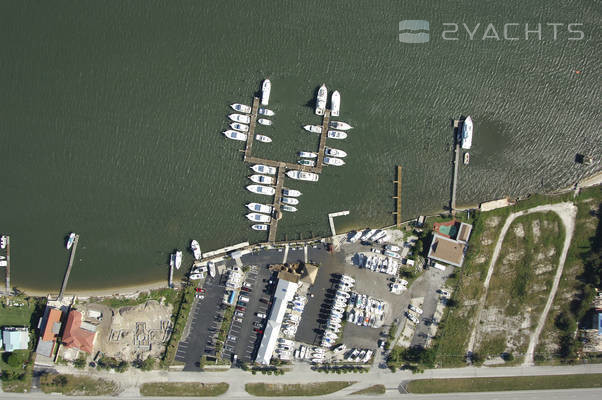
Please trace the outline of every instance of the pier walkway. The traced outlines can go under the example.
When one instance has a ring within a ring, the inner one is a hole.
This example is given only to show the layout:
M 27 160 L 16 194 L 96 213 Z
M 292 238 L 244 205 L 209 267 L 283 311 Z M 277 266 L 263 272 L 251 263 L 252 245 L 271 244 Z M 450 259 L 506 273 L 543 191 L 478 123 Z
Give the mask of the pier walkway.
M 77 246 L 78 245 L 79 235 L 76 235 L 72 246 L 68 265 L 67 270 L 64 277 L 61 289 L 59 295 L 57 299 L 60 301 L 63 297 L 64 292 L 67 286 L 68 281 L 73 264 L 74 263 Z
M 392 213 L 396 216 L 396 226 L 400 228 L 402 223 L 401 208 L 401 199 L 402 177 L 402 166 L 398 165 L 397 168 L 397 178 L 394 182 L 396 185 L 396 196 L 392 196 L 396 201 L 396 211 Z
M 5 291 L 6 295 L 10 295 L 11 294 L 10 281 L 10 236 L 7 235 L 6 238 L 7 243 L 6 244 L 6 263 L 7 261 L 6 270 L 6 279 L 5 284 L 6 286 Z
M 455 214 L 456 206 L 456 191 L 458 179 L 458 168 L 460 160 L 460 156 L 461 152 L 460 145 L 458 142 L 455 146 L 455 156 L 453 176 L 452 186 L 451 193 L 451 200 L 450 207 L 452 214 Z
M 281 217 L 281 209 L 282 190 L 284 182 L 284 174 L 286 169 L 284 163 L 278 167 L 278 171 L 274 198 L 273 205 L 271 223 L 270 221 L 268 240 L 271 243 L 275 242 L 277 230 L 278 222 Z
M 350 212 L 347 210 L 343 211 L 328 214 L 329 222 L 330 227 L 332 236 L 336 236 L 336 232 L 333 218 L 340 216 L 344 216 L 349 215 Z

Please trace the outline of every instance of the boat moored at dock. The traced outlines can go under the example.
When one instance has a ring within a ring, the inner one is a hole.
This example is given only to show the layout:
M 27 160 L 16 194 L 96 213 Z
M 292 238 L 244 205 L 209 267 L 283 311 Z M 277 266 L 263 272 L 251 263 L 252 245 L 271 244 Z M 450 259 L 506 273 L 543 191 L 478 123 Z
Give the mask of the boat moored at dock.
M 302 151 L 298 152 L 298 154 L 299 157 L 308 158 L 317 158 L 317 153 L 313 152 L 309 152 Z
M 262 90 L 261 103 L 263 106 L 267 106 L 269 102 L 269 100 L 271 89 L 271 83 L 269 79 L 265 79 L 262 85 Z
M 69 236 L 67 240 L 66 247 L 67 250 L 70 250 L 74 242 L 76 235 L 76 234 L 72 232 Z M 1 248 L 5 248 L 5 245 L 4 247 Z M 3 241 L 4 243 L 4 240 Z
M 182 251 L 177 250 L 175 253 L 172 253 L 170 261 L 170 266 L 174 267 L 177 269 L 179 269 L 181 265 L 182 261 Z
M 336 117 L 338 117 L 340 112 L 340 93 L 336 90 L 332 93 L 331 98 L 331 116 Z
M 318 91 L 316 101 L 316 105 L 315 114 L 320 116 L 324 115 L 325 109 L 326 109 L 327 97 L 327 88 L 324 83 L 322 84 Z
M 464 121 L 462 128 L 461 134 L 460 136 L 462 149 L 467 149 L 467 150 L 471 148 L 473 131 L 473 124 L 472 120 L 470 116 L 468 116 Z
M 247 134 L 238 131 L 232 130 L 227 130 L 222 133 L 226 136 L 226 137 L 233 140 L 246 141 L 247 139 Z
M 266 126 L 270 126 L 272 125 L 272 121 L 268 119 L 262 118 L 260 118 L 256 121 L 260 124 Z
M 273 209 L 272 206 L 264 204 L 258 203 L 248 203 L 246 206 L 250 211 L 263 213 L 266 214 L 271 214 Z
M 345 162 L 341 159 L 334 157 L 324 157 L 324 164 L 329 165 L 337 166 L 341 166 L 345 164 Z
M 334 130 L 329 130 L 328 133 L 328 138 L 335 139 L 346 139 L 347 137 L 347 133 L 345 132 Z
M 258 231 L 267 231 L 269 227 L 265 224 L 255 224 L 251 226 L 252 229 Z
M 299 204 L 299 200 L 295 198 L 291 197 L 284 197 L 281 199 L 282 203 L 292 205 L 297 205 Z
M 258 134 L 255 137 L 255 139 L 261 142 L 267 143 L 271 143 L 272 141 L 273 140 L 269 137 L 264 135 Z
M 335 157 L 343 158 L 347 156 L 347 153 L 344 151 L 337 149 L 325 147 L 325 155 Z
M 249 128 L 249 126 L 245 124 L 237 123 L 231 123 L 230 126 L 232 129 L 243 132 L 248 132 Z
M 467 151 L 464 155 L 463 161 L 464 165 L 468 165 L 470 161 L 470 155 Z
M 352 129 L 352 126 L 344 122 L 340 121 L 331 121 L 330 123 L 330 127 L 332 127 L 334 129 L 343 130 L 347 130 Z
M 195 260 L 201 260 L 202 256 L 202 253 L 198 241 L 194 240 L 192 240 L 190 246 L 194 256 Z
M 246 189 L 252 192 L 257 194 L 261 194 L 265 195 L 272 196 L 275 194 L 275 190 L 273 187 L 260 185 L 250 185 L 246 186 Z
M 322 127 L 318 125 L 304 125 L 303 129 L 304 128 L 307 131 L 313 133 L 321 133 L 322 131 Z
M 254 222 L 267 223 L 271 222 L 271 217 L 267 215 L 259 213 L 248 213 L 246 216 L 248 219 Z
M 305 166 L 313 167 L 315 166 L 315 162 L 316 161 L 307 159 L 303 159 L 301 160 L 297 160 L 298 164 Z
M 259 108 L 258 110 L 258 114 L 263 115 L 268 117 L 276 115 L 275 114 L 275 112 L 269 109 L 265 108 Z
M 294 197 L 298 197 L 302 195 L 303 194 L 299 191 L 294 189 L 284 188 L 283 187 L 282 192 L 283 196 Z
M 250 122 L 250 117 L 247 115 L 239 114 L 235 113 L 233 114 L 229 114 L 228 117 L 231 120 L 235 122 L 246 124 L 249 124 Z
M 319 175 L 314 173 L 295 170 L 291 170 L 286 172 L 286 175 L 291 178 L 294 179 L 308 181 L 318 181 L 319 177 Z
M 241 112 L 245 114 L 250 114 L 252 110 L 252 109 L 250 106 L 238 103 L 233 103 L 235 104 L 231 104 L 231 108 L 237 111 Z
M 252 170 L 258 173 L 262 174 L 275 175 L 277 171 L 275 167 L 265 165 L 261 164 L 256 164 L 251 167 Z
M 261 184 L 270 185 L 274 183 L 274 178 L 270 176 L 258 174 L 254 174 L 248 177 L 253 182 Z
M 293 206 L 285 204 L 281 206 L 281 208 L 283 211 L 292 212 L 296 212 L 297 210 L 297 208 Z

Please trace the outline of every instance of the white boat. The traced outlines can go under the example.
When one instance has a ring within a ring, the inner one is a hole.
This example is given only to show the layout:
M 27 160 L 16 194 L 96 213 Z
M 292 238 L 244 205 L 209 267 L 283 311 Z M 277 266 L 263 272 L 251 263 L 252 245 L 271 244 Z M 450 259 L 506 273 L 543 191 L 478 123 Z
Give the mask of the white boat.
M 271 222 L 271 217 L 267 215 L 259 213 L 248 213 L 246 216 L 248 219 L 254 222 L 267 223 Z
M 227 130 L 222 133 L 226 136 L 226 137 L 230 139 L 242 141 L 246 141 L 247 139 L 247 134 L 238 131 L 232 130 Z
M 230 127 L 235 130 L 243 132 L 248 132 L 249 128 L 249 126 L 244 124 L 238 123 L 230 123 Z
M 286 175 L 291 178 L 294 179 L 308 181 L 314 181 L 312 182 L 318 181 L 319 177 L 319 175 L 314 173 L 298 171 L 299 170 L 291 170 L 286 172 Z
M 297 205 L 299 204 L 299 200 L 295 198 L 289 197 L 282 197 L 281 202 L 285 204 L 293 205 Z
M 341 150 L 327 147 L 325 150 L 325 155 L 329 156 L 342 158 L 347 156 L 347 153 Z
M 322 131 L 322 127 L 318 125 L 305 125 L 303 128 L 307 131 L 313 133 L 321 133 Z
M 330 123 L 330 127 L 341 130 L 347 130 L 352 129 L 352 126 L 344 122 L 338 121 L 331 121 Z
M 327 96 L 327 89 L 324 83 L 319 89 L 317 94 L 316 105 L 315 114 L 320 116 L 325 114 L 324 113 L 326 108 Z
M 258 111 L 259 114 L 262 115 L 270 117 L 275 115 L 275 112 L 269 109 L 265 108 L 259 108 Z
M 268 166 L 266 165 L 258 164 L 252 166 L 251 169 L 256 172 L 262 174 L 275 175 L 277 171 L 275 167 Z
M 271 89 L 271 83 L 269 79 L 265 79 L 262 85 L 262 91 L 261 104 L 265 106 L 267 106 L 269 102 L 270 93 Z
M 334 117 L 338 117 L 340 112 L 340 93 L 336 90 L 332 93 L 331 98 L 331 115 Z
M 266 214 L 271 214 L 272 210 L 272 206 L 264 204 L 256 203 L 252 202 L 254 203 L 248 203 L 246 206 L 250 211 L 263 213 Z
M 333 157 L 324 157 L 324 164 L 337 166 L 341 166 L 345 164 L 345 162 L 341 159 Z
M 231 108 L 235 110 L 246 114 L 250 114 L 252 110 L 252 109 L 250 106 L 238 103 L 233 103 L 235 104 L 231 104 Z
M 193 252 L 193 253 L 195 260 L 199 260 L 202 258 L 202 254 L 198 241 L 194 240 L 192 240 L 190 245 Z
M 247 188 L 246 189 L 254 193 L 272 196 L 275 194 L 275 190 L 273 187 L 260 185 L 249 185 L 245 187 Z
M 234 113 L 233 114 L 229 114 L 228 117 L 231 120 L 235 122 L 246 124 L 249 124 L 250 122 L 250 117 L 247 115 L 246 115 Z
M 208 261 L 209 273 L 212 278 L 215 278 L 216 274 L 216 268 L 214 263 L 210 261 L 209 263 Z
M 281 209 L 284 211 L 291 212 L 296 212 L 297 210 L 297 208 L 293 206 L 285 204 L 286 205 L 282 205 Z
M 307 167 L 314 167 L 316 166 L 316 162 L 313 160 L 300 160 L 296 162 L 298 163 L 296 164 L 304 165 Z
M 251 226 L 252 229 L 258 231 L 267 231 L 268 229 L 268 225 L 264 224 L 255 224 Z
M 468 165 L 470 161 L 470 155 L 467 151 L 464 155 L 464 158 L 463 163 L 466 165 Z
M 464 121 L 462 128 L 461 134 L 462 148 L 465 149 L 469 149 L 471 148 L 472 140 L 473 128 L 473 124 L 472 120 L 470 116 L 468 116 Z
M 177 269 L 179 269 L 181 265 L 182 259 L 182 251 L 177 250 L 176 252 L 172 254 L 172 265 Z
M 272 125 L 272 121 L 268 119 L 262 118 L 260 118 L 256 121 L 260 124 L 266 126 L 270 126 Z
M 302 195 L 303 194 L 299 191 L 294 189 L 283 188 L 282 191 L 283 196 L 296 197 L 298 197 Z
M 203 274 L 199 273 L 194 273 L 192 274 L 191 274 L 189 278 L 191 279 L 189 280 L 199 280 L 203 278 Z
M 270 185 L 274 183 L 274 178 L 270 176 L 257 174 L 255 174 L 250 176 L 249 177 L 250 180 L 256 183 Z
M 272 141 L 273 140 L 269 137 L 264 135 L 258 134 L 255 137 L 255 139 L 261 142 L 267 143 L 271 143 Z
M 317 153 L 313 152 L 300 151 L 299 153 L 298 151 L 298 156 L 304 158 L 317 158 Z
M 69 250 L 72 246 L 74 242 L 76 235 L 77 234 L 73 233 L 74 232 L 70 233 L 69 237 L 66 244 L 66 249 L 68 249 Z M 6 241 L 3 241 L 3 242 L 4 243 Z M 4 239 L 4 237 L 2 238 Z
M 347 134 L 345 132 L 334 130 L 329 130 L 328 133 L 328 138 L 337 139 L 343 139 L 347 138 Z

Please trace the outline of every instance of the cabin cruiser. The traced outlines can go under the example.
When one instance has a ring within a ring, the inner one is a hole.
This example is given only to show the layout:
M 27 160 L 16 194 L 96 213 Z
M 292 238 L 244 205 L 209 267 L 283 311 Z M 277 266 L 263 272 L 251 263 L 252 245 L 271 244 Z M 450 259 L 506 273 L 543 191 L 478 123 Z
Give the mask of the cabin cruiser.
M 271 175 L 275 175 L 277 171 L 275 167 L 267 166 L 268 165 L 256 164 L 258 165 L 253 165 L 251 168 L 252 170 L 258 173 Z
M 270 185 L 274 183 L 274 178 L 270 176 L 257 174 L 254 174 L 250 176 L 249 177 L 250 180 L 256 183 Z
M 248 213 L 246 216 L 248 219 L 254 222 L 268 223 L 271 221 L 271 217 L 267 215 L 259 213 Z
M 345 132 L 334 130 L 329 130 L 328 133 L 328 138 L 337 139 L 343 139 L 347 138 L 347 134 Z
M 260 118 L 256 121 L 260 124 L 266 126 L 270 126 L 272 125 L 272 121 L 268 119 L 262 118 Z
M 336 90 L 332 93 L 331 98 L 331 115 L 334 117 L 338 117 L 340 112 L 340 93 Z
M 308 158 L 317 158 L 317 153 L 313 152 L 300 151 L 299 153 L 298 151 L 298 155 L 299 157 Z
M 243 132 L 247 132 L 249 130 L 249 126 L 244 124 L 236 123 L 230 123 L 230 127 L 235 130 Z
M 326 108 L 327 96 L 327 89 L 324 83 L 319 89 L 317 94 L 316 105 L 315 114 L 320 116 L 325 114 L 324 113 Z
M 461 133 L 462 149 L 469 149 L 471 148 L 473 129 L 473 124 L 472 120 L 470 116 L 468 116 L 464 121 Z
M 303 128 L 307 131 L 313 133 L 321 133 L 322 131 L 322 127 L 318 125 L 305 125 Z
M 272 210 L 272 206 L 264 204 L 256 203 L 252 202 L 254 203 L 249 203 L 245 206 L 251 211 L 258 212 L 267 214 L 271 214 Z
M 209 261 L 207 265 L 208 265 L 209 269 L 209 273 L 212 278 L 215 278 L 216 274 L 216 267 L 214 262 L 210 261 Z
M 314 173 L 304 172 L 296 170 L 291 170 L 286 172 L 286 175 L 291 178 L 294 179 L 308 181 L 318 181 L 319 177 L 318 175 Z
M 270 93 L 271 89 L 271 83 L 269 79 L 265 79 L 262 85 L 262 91 L 261 104 L 265 106 L 267 106 L 269 102 Z
M 315 161 L 313 160 L 305 159 L 301 159 L 303 160 L 298 160 L 298 164 L 306 166 L 314 167 L 315 165 Z
M 289 197 L 282 197 L 281 202 L 285 204 L 293 205 L 297 205 L 299 204 L 299 200 L 295 198 Z
M 268 116 L 268 117 L 276 115 L 275 114 L 275 112 L 271 110 L 266 108 L 261 107 L 258 109 L 258 113 L 261 115 Z
M 324 164 L 337 166 L 341 166 L 345 164 L 345 162 L 341 159 L 333 157 L 324 157 Z
M 294 189 L 283 188 L 282 191 L 283 196 L 296 197 L 298 197 L 302 195 L 303 194 L 299 191 Z
M 233 103 L 235 104 L 231 104 L 231 108 L 235 110 L 236 111 L 241 112 L 246 114 L 250 114 L 252 110 L 252 109 L 250 106 L 238 103 Z
M 182 259 L 182 251 L 177 250 L 176 252 L 171 255 L 171 259 L 170 264 L 171 266 L 177 268 L 175 269 L 179 269 L 181 265 Z
M 227 130 L 222 133 L 226 136 L 226 137 L 230 139 L 242 141 L 246 141 L 247 139 L 247 134 L 238 131 L 232 130 Z
M 255 137 L 255 139 L 261 142 L 267 143 L 271 143 L 272 141 L 273 140 L 269 137 L 264 135 L 258 134 Z
M 72 232 L 70 234 L 66 244 L 66 249 L 68 249 L 69 250 L 72 246 L 74 242 L 76 235 L 76 234 Z M 6 240 L 4 235 L 2 238 L 3 250 L 6 246 Z
M 245 187 L 247 188 L 246 189 L 254 193 L 272 196 L 275 194 L 275 190 L 273 187 L 260 185 L 249 185 Z
M 246 124 L 249 124 L 250 122 L 250 117 L 247 115 L 239 114 L 233 113 L 235 114 L 229 114 L 228 117 L 231 120 L 235 122 Z
M 470 155 L 467 151 L 464 155 L 464 158 L 463 163 L 466 165 L 468 165 L 470 161 Z
M 352 126 L 344 122 L 338 121 L 331 121 L 330 123 L 330 127 L 341 130 L 347 130 L 352 129 Z
M 268 229 L 268 225 L 264 224 L 255 224 L 251 226 L 252 229 L 258 231 L 267 231 Z
M 194 240 L 192 240 L 191 243 L 191 249 L 192 249 L 195 260 L 200 260 L 202 256 L 202 254 L 198 241 Z
M 281 209 L 284 211 L 291 212 L 296 212 L 297 210 L 297 208 L 293 206 L 285 204 L 286 205 L 282 205 Z
M 325 151 L 325 155 L 329 156 L 342 158 L 347 156 L 347 153 L 341 150 L 332 148 L 326 148 Z

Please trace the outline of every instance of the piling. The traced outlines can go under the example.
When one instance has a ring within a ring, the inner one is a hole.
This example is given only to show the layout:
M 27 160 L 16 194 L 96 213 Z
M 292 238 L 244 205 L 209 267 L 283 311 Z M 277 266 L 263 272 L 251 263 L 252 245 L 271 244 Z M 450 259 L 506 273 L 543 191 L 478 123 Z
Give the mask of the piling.
M 74 261 L 79 238 L 79 235 L 76 235 L 74 241 L 72 245 L 71 250 L 69 261 L 66 273 L 65 274 L 60 292 L 58 298 L 59 301 L 62 300 L 63 295 L 67 285 L 70 274 Z

